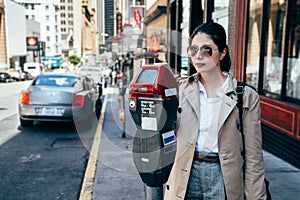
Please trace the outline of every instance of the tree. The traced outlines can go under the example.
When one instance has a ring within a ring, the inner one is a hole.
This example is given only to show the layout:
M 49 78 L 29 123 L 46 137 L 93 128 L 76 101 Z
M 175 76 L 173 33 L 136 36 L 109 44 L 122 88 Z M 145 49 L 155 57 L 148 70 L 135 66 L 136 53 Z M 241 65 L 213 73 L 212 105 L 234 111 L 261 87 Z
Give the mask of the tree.
M 80 58 L 76 55 L 71 55 L 72 56 L 69 56 L 68 60 L 74 65 L 78 65 L 76 64 L 80 63 Z

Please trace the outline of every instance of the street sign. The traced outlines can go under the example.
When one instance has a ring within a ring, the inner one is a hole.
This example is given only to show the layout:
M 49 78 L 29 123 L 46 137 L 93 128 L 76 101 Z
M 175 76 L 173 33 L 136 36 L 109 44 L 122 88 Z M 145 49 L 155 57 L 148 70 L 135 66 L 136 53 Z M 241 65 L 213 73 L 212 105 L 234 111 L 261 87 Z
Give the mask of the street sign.
M 38 38 L 36 37 L 26 37 L 27 50 L 30 51 L 34 51 L 39 49 Z

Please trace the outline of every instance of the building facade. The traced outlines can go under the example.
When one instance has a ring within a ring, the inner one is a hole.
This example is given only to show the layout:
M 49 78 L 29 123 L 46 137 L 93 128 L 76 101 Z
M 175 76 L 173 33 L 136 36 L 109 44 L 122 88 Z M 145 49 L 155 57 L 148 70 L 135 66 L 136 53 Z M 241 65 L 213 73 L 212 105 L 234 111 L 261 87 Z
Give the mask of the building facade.
M 77 49 L 74 43 L 76 33 L 74 33 L 75 31 L 75 24 L 81 28 L 81 25 L 80 27 L 81 22 L 79 23 L 75 21 L 76 19 L 81 18 L 81 12 L 77 12 L 76 8 L 81 8 L 81 1 L 65 0 L 61 0 L 60 3 L 60 8 L 61 26 L 61 30 L 62 48 L 62 52 L 64 56 L 64 57 L 68 57 L 71 54 L 76 54 L 77 52 L 78 46 Z M 80 38 L 76 38 L 77 40 Z
M 40 32 L 41 28 L 40 27 L 40 23 L 38 22 L 33 20 L 27 19 L 26 22 L 26 37 L 32 37 L 41 38 L 41 34 Z M 39 52 L 33 51 L 27 51 L 26 62 L 40 62 L 40 60 L 41 56 L 45 56 L 44 53 L 42 49 L 41 48 Z M 23 67 L 23 64 L 22 65 Z
M 17 68 L 22 67 L 26 60 L 27 49 L 26 48 L 26 28 L 25 9 L 23 6 L 15 2 L 10 0 L 6 0 L 6 14 L 5 12 L 6 18 L 6 33 L 7 33 L 6 37 L 8 64 L 9 68 Z
M 167 2 L 168 4 L 167 0 L 159 0 L 161 1 L 157 1 L 146 11 L 145 24 L 145 29 L 147 45 L 147 51 L 156 52 L 158 56 L 158 60 L 162 62 L 166 62 L 167 39 L 168 27 Z
M 14 0 L 23 5 L 26 9 L 25 18 L 37 21 L 41 24 L 41 36 L 38 41 L 44 41 L 46 46 L 45 49 L 46 56 L 60 56 L 62 52 L 61 39 L 61 31 L 60 8 L 60 0 Z
M 5 3 L 4 5 L 5 0 L 0 0 L 0 69 L 4 69 L 3 70 L 8 67 L 7 62 L 7 56 L 6 39 L 6 26 L 5 9 Z
M 263 146 L 266 150 L 299 167 L 300 165 L 300 101 L 299 92 L 300 86 L 299 82 L 300 78 L 300 0 L 251 0 L 247 1 L 231 0 L 217 0 L 213 1 L 207 0 L 168 0 L 169 24 L 170 30 L 168 42 L 168 62 L 177 74 L 182 70 L 182 60 L 187 58 L 186 51 L 187 43 L 183 36 L 190 35 L 194 28 L 203 22 L 214 21 L 221 23 L 227 29 L 229 52 L 232 59 L 232 67 L 231 71 L 237 79 L 255 87 L 261 98 L 261 118 L 263 133 Z M 190 75 L 195 72 L 194 68 L 189 64 L 188 70 Z
M 98 31 L 96 21 L 96 11 L 95 9 L 91 7 L 91 1 L 89 0 L 82 0 L 82 42 L 81 51 L 83 56 L 87 55 L 88 54 L 94 54 L 96 57 L 98 50 L 97 40 L 98 36 Z

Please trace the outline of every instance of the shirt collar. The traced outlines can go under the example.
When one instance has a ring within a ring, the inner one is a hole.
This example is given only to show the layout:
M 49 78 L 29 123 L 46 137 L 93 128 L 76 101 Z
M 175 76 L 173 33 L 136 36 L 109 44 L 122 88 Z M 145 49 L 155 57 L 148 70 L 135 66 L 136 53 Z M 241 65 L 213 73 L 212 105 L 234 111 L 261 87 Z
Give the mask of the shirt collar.
M 225 93 L 226 89 L 227 90 L 229 86 L 230 77 L 228 72 L 222 72 L 222 73 L 226 78 L 226 79 L 222 86 L 220 87 L 221 91 Z M 199 92 L 203 92 L 206 96 L 206 91 L 204 86 L 198 79 L 199 91 Z

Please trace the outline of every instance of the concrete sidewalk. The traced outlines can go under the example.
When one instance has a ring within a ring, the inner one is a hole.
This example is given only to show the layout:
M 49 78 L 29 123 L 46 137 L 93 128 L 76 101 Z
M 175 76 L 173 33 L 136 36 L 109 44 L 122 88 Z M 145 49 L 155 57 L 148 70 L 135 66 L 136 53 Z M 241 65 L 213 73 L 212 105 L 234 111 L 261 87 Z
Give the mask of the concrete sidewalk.
M 131 152 L 133 136 L 135 132 L 135 127 L 127 108 L 125 108 L 126 138 L 121 137 L 123 126 L 119 121 L 119 109 L 121 105 L 118 101 L 118 88 L 109 88 L 106 93 L 103 107 L 102 118 L 99 122 L 99 124 L 92 149 L 84 180 L 80 199 L 107 200 L 142 200 L 146 199 L 145 188 L 143 183 L 134 165 Z M 266 176 L 270 183 L 270 189 L 273 200 L 300 200 L 300 189 L 298 188 L 300 184 L 300 169 L 297 168 L 280 159 L 265 151 L 264 155 L 266 172 Z M 125 104 L 127 107 L 127 100 Z

